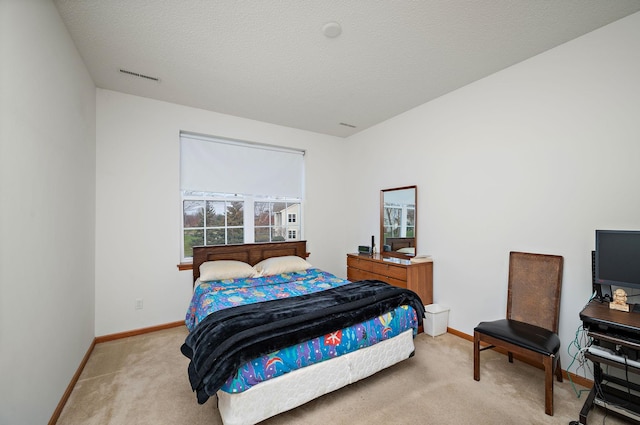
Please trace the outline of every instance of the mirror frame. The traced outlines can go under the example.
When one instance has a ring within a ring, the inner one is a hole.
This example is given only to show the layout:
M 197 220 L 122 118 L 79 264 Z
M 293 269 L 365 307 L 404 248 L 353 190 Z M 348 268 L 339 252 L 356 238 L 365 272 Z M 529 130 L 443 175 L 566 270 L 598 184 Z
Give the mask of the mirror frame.
M 406 186 L 380 190 L 380 233 L 379 252 L 382 257 L 392 257 L 407 258 L 413 256 L 410 254 L 406 254 L 389 251 L 384 251 L 385 240 L 384 233 L 384 197 L 385 193 L 394 191 L 412 189 L 414 190 L 415 212 L 414 211 L 415 217 L 414 218 L 415 222 L 414 227 L 414 243 L 415 251 L 414 255 L 417 254 L 417 231 L 418 225 L 417 188 L 417 185 Z

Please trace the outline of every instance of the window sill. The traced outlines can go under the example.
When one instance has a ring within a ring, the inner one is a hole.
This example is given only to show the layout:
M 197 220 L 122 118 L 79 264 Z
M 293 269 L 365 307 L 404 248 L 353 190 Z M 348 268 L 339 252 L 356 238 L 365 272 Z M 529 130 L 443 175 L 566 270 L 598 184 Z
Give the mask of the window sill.
M 192 270 L 193 268 L 193 264 L 190 262 L 186 262 L 182 263 L 179 263 L 177 266 L 179 271 Z

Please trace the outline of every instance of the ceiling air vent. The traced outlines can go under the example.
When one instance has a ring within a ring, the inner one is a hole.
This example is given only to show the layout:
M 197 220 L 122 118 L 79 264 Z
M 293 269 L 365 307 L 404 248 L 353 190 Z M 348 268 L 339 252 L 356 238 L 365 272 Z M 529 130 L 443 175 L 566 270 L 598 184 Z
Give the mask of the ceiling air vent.
M 356 128 L 356 126 L 354 125 L 342 122 L 338 123 L 343 126 L 344 126 L 352 128 Z
M 153 77 L 138 73 L 130 71 L 123 69 L 118 70 L 122 73 L 133 76 L 146 79 L 157 82 L 161 81 L 158 79 L 160 78 Z

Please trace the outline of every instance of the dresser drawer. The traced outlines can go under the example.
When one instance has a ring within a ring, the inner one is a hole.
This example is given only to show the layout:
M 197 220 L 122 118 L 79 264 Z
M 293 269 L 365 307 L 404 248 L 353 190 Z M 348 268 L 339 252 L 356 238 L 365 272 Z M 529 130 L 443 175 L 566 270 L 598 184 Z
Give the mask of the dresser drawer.
M 408 288 L 407 283 L 408 282 L 404 280 L 400 280 L 388 277 L 381 276 L 376 278 L 377 279 L 390 284 L 391 285 L 398 287 L 407 289 Z
M 396 279 L 403 280 L 407 280 L 407 267 L 402 265 L 398 265 L 388 262 L 379 261 L 374 261 L 368 258 L 361 258 L 349 256 L 347 259 L 347 265 L 349 268 L 353 268 L 373 273 L 379 275 Z
M 365 259 L 361 259 L 357 257 L 353 257 L 349 256 L 348 258 L 347 256 L 347 266 L 367 271 L 372 271 L 372 269 L 375 263 L 369 260 Z
M 360 269 L 351 267 L 348 267 L 347 272 L 347 279 L 352 282 L 369 279 L 374 279 L 374 278 L 370 272 L 364 271 Z
M 377 274 L 392 278 L 407 281 L 407 269 L 406 267 L 383 263 L 372 263 L 372 267 L 371 272 Z
M 384 275 L 374 273 L 351 267 L 347 267 L 347 279 L 353 282 L 363 280 L 379 280 L 401 288 L 407 288 L 407 284 L 406 280 L 401 280 L 397 279 Z

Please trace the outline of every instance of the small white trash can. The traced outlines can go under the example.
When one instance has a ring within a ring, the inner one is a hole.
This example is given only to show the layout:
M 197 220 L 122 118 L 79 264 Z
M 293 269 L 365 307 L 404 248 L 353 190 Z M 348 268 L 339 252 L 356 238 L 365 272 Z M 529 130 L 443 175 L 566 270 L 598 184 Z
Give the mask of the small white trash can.
M 447 332 L 449 308 L 438 304 L 430 304 L 425 306 L 425 312 L 424 329 L 425 333 L 433 337 L 443 334 Z

